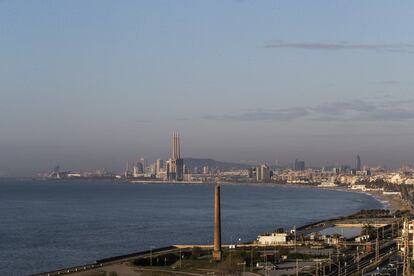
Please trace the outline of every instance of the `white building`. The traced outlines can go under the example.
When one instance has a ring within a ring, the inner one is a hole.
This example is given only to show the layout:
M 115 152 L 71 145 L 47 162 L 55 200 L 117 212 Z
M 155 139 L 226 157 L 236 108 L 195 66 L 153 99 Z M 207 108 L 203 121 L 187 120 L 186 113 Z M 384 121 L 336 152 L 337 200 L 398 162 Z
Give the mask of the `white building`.
M 259 235 L 257 238 L 257 240 L 258 244 L 263 245 L 269 245 L 286 244 L 288 239 L 287 238 L 287 233 L 272 233 L 269 235 Z
M 351 188 L 353 190 L 357 190 L 366 191 L 366 186 L 362 184 L 357 184 L 359 185 L 352 185 Z
M 390 178 L 389 182 L 393 184 L 403 184 L 405 180 L 400 174 L 396 174 L 394 175 Z
M 265 181 L 270 181 L 270 169 L 267 165 L 263 164 L 265 165 L 258 166 L 256 169 L 256 180 L 261 182 Z

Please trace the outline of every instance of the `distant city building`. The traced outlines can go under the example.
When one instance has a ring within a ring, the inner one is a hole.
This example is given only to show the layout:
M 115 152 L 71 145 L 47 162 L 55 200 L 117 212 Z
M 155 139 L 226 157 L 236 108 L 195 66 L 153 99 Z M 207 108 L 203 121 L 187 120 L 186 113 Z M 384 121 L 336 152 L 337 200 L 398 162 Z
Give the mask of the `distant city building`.
M 363 171 L 363 175 L 366 176 L 371 176 L 372 175 L 371 170 L 367 169 Z
M 144 174 L 146 172 L 147 164 L 146 160 L 144 159 L 146 158 L 140 158 L 140 162 L 142 165 Z
M 361 159 L 359 155 L 357 155 L 356 160 L 356 165 L 355 169 L 358 171 L 361 171 L 362 169 Z
M 294 165 L 294 170 L 297 171 L 304 171 L 305 169 L 305 161 L 300 161 L 297 159 L 296 158 Z
M 184 162 L 182 158 L 181 159 L 180 141 L 180 137 L 178 133 L 174 133 L 173 135 L 172 148 L 172 155 L 170 159 L 168 161 L 167 172 L 167 176 L 168 180 L 175 181 L 182 181 L 184 178 Z
M 346 165 L 342 165 L 340 169 L 340 172 L 343 173 L 348 173 L 350 170 L 350 166 Z
M 135 166 L 138 173 L 143 173 L 145 172 L 144 169 L 145 168 L 143 164 L 144 163 L 138 162 L 137 162 Z
M 156 174 L 156 163 L 154 163 L 152 164 L 147 167 L 146 174 L 147 174 L 151 176 L 155 176 Z
M 203 174 L 207 175 L 208 173 L 209 175 L 209 167 L 208 166 L 204 166 L 203 169 Z
M 155 173 L 158 175 L 164 168 L 164 161 L 161 159 L 157 159 L 155 166 Z
M 248 176 L 248 178 L 253 178 L 254 176 L 254 172 L 253 168 L 248 168 L 247 174 Z
M 256 168 L 256 180 L 259 182 L 270 181 L 271 176 L 270 173 L 270 168 L 266 165 L 261 165 Z
M 126 165 L 126 166 L 124 174 L 125 178 L 128 178 L 129 174 L 129 163 L 127 160 Z

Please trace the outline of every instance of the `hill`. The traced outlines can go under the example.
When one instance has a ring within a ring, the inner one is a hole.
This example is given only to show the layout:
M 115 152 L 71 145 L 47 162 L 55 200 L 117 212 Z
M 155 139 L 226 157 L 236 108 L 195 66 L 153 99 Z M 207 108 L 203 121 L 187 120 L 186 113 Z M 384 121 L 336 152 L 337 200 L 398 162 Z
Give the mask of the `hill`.
M 201 169 L 205 166 L 207 166 L 211 169 L 219 169 L 223 170 L 238 169 L 245 169 L 251 167 L 250 165 L 246 164 L 235 163 L 229 162 L 225 162 L 217 161 L 213 159 L 192 158 L 184 158 L 184 163 L 188 168 L 193 169 L 196 167 Z

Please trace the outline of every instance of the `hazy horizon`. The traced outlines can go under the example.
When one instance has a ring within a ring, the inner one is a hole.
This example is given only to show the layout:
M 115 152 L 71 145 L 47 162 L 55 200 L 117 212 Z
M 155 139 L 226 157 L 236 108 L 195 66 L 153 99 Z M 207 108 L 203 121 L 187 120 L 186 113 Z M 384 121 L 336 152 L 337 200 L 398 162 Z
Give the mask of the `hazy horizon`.
M 0 130 L 0 176 L 28 176 L 50 170 L 57 164 L 68 170 L 84 170 L 102 168 L 119 171 L 126 163 L 144 157 L 151 160 L 169 157 L 172 132 L 177 131 L 182 135 L 182 156 L 236 162 L 251 160 L 273 164 L 276 160 L 286 165 L 298 157 L 311 167 L 329 164 L 353 164 L 357 154 L 361 155 L 363 164 L 395 167 L 414 163 L 414 27 L 414 2 L 406 0 L 396 3 L 383 0 L 351 1 L 160 1 L 0 1 Z

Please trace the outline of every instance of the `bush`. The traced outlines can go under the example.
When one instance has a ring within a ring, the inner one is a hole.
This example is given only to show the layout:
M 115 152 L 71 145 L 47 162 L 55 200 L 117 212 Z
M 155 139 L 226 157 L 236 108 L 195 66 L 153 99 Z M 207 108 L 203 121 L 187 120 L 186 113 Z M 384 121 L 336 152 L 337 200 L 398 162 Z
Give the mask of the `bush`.
M 202 250 L 200 247 L 194 247 L 192 248 L 191 259 L 193 259 L 194 260 L 199 258 L 201 256 Z

